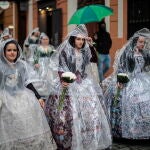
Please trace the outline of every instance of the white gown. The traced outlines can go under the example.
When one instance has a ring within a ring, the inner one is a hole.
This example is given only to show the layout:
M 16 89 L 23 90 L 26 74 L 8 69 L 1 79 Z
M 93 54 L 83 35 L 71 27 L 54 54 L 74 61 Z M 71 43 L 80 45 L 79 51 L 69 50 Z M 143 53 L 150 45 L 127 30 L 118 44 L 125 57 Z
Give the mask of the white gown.
M 0 150 L 54 150 L 54 146 L 51 141 L 51 133 L 44 112 L 39 103 L 33 92 L 24 86 L 32 82 L 29 78 L 25 62 L 18 59 L 15 63 L 9 63 L 1 53 L 0 68 Z

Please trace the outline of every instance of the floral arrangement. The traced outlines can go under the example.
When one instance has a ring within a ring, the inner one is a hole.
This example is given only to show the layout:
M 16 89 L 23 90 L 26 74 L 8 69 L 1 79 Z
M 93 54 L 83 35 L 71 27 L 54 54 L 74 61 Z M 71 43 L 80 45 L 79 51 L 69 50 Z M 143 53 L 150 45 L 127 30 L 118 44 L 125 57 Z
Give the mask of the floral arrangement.
M 76 79 L 76 75 L 74 73 L 70 72 L 66 72 L 62 74 L 61 79 L 63 82 L 69 83 L 73 83 Z M 67 92 L 67 87 L 63 87 L 63 89 L 59 98 L 58 110 L 62 110 L 63 108 L 65 96 Z
M 127 74 L 125 73 L 121 73 L 117 74 L 117 83 L 121 84 L 119 83 L 124 84 L 125 84 L 129 82 L 129 78 Z M 118 100 L 118 98 L 120 94 L 120 92 L 122 88 L 118 86 L 117 89 L 117 91 L 115 95 L 115 96 L 114 102 L 115 106 Z
M 50 56 L 55 52 L 57 51 L 51 48 L 46 52 L 40 52 L 40 54 L 39 54 L 41 57 Z
M 119 73 L 117 76 L 117 82 L 118 82 L 123 84 L 128 83 L 129 79 L 128 75 L 125 73 Z

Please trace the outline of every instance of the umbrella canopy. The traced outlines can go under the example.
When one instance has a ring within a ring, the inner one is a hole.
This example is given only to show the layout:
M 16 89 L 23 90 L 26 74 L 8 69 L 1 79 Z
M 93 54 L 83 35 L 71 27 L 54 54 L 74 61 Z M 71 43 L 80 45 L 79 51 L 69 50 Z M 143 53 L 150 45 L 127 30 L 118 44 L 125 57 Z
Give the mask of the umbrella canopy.
M 90 6 L 86 6 L 77 10 L 73 15 L 70 20 L 68 24 L 84 24 L 92 22 L 98 22 L 100 21 L 105 17 L 113 14 L 113 10 L 110 8 L 106 6 L 102 5 L 88 5 Z

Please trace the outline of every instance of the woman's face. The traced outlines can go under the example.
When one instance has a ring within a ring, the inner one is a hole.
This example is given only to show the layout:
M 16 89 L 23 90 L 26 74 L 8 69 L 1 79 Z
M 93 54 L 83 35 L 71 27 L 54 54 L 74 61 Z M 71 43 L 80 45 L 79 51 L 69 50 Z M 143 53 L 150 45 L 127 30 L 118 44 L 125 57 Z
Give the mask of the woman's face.
M 3 40 L 6 40 L 10 38 L 9 35 L 7 35 L 3 37 Z
M 11 43 L 6 46 L 5 55 L 6 59 L 10 62 L 14 62 L 17 56 L 17 48 L 15 44 L 13 43 Z
M 49 45 L 49 38 L 47 37 L 43 37 L 41 40 L 41 45 Z
M 33 34 L 35 37 L 39 37 L 40 36 L 40 32 L 39 31 L 35 31 L 37 32 L 33 32 L 35 33 Z
M 75 48 L 77 49 L 81 49 L 85 41 L 85 39 L 83 37 L 79 36 L 80 37 L 76 37 L 75 40 Z
M 137 41 L 137 45 L 136 45 L 138 49 L 142 50 L 144 47 L 145 42 L 145 38 L 141 36 L 140 36 Z

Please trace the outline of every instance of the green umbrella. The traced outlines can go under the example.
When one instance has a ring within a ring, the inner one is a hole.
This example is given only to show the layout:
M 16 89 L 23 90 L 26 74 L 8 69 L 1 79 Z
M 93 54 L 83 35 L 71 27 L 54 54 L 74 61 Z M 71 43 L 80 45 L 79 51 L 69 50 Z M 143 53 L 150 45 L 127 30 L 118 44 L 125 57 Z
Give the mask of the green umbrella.
M 113 14 L 113 10 L 110 8 L 106 6 L 102 5 L 88 5 L 90 6 L 86 6 L 77 10 L 73 15 L 70 20 L 68 24 L 84 24 L 92 22 L 98 22 L 100 21 L 105 17 Z

